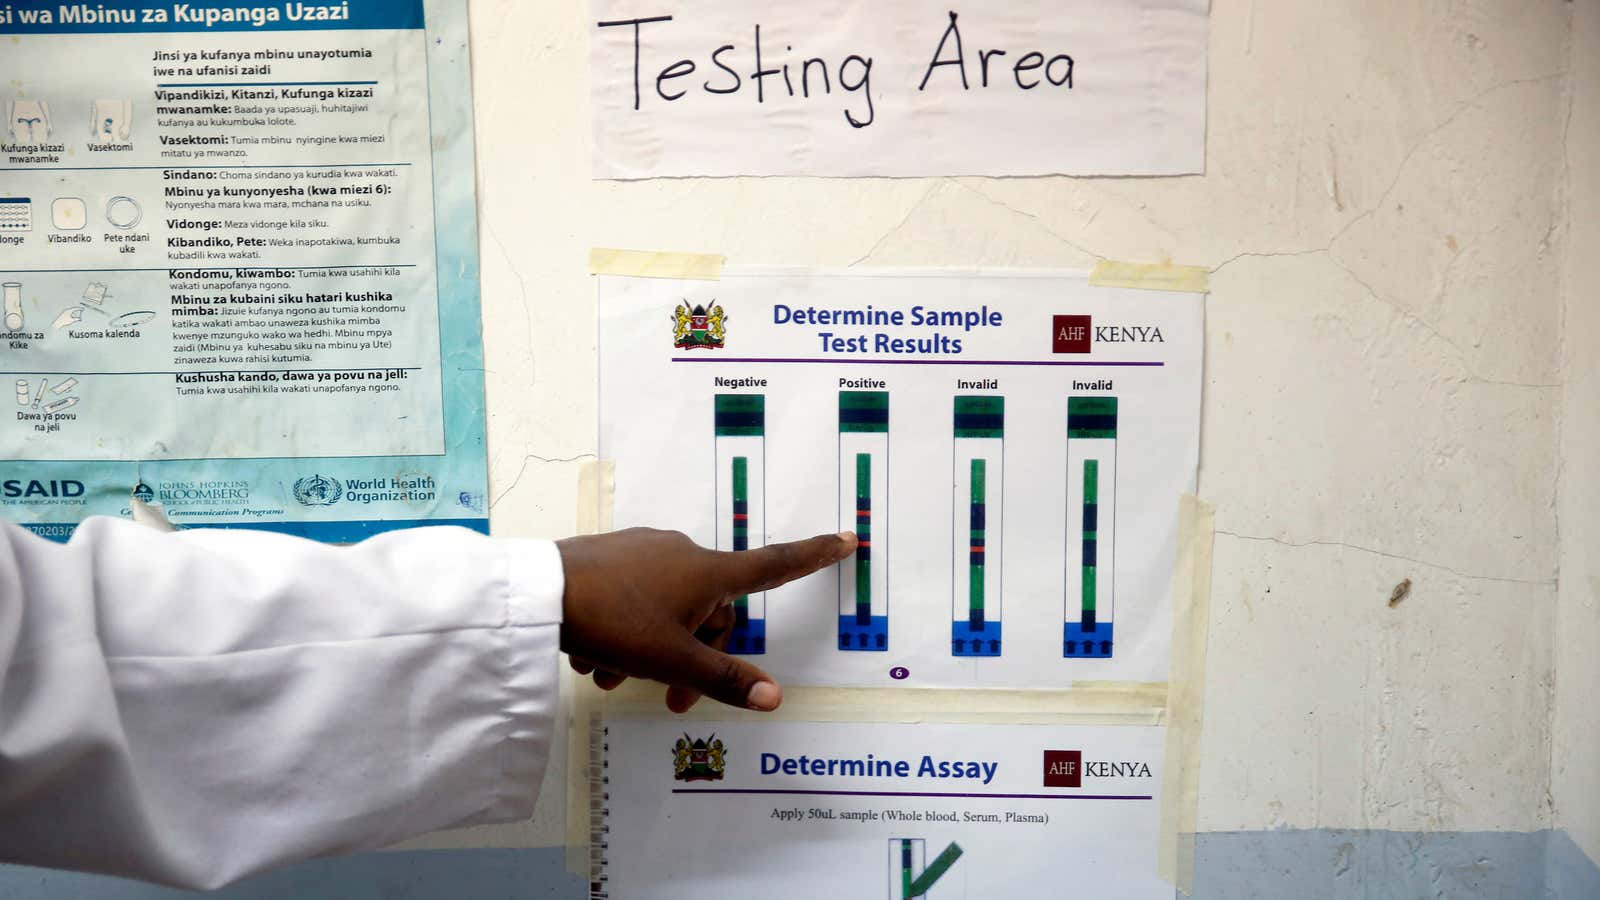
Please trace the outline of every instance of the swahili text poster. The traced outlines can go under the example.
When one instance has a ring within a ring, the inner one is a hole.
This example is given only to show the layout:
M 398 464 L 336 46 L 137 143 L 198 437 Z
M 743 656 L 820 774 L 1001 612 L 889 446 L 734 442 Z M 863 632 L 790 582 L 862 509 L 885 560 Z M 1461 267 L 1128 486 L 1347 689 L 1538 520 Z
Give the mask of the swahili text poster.
M 8 409 L 0 423 L 0 514 L 52 537 L 64 538 L 86 515 L 127 513 L 130 495 L 159 504 L 178 526 L 253 527 L 341 542 L 409 525 L 453 523 L 486 531 L 484 410 L 466 6 L 461 0 L 344 0 L 328 3 L 209 4 L 0 2 L 0 97 L 6 117 L 0 130 L 0 380 Z
M 843 529 L 858 533 L 861 549 L 839 566 L 775 590 L 732 598 L 737 620 L 728 646 L 782 679 L 809 685 L 1060 688 L 1079 680 L 1164 681 L 1168 674 L 1178 499 L 1195 488 L 1198 453 L 1203 309 L 1198 294 L 1093 287 L 1082 274 L 881 270 L 873 272 L 729 268 L 718 282 L 608 277 L 600 279 L 600 453 L 615 464 L 615 525 L 677 528 L 707 547 L 736 551 Z
M 595 177 L 606 179 L 750 175 L 873 176 L 1178 175 L 1204 172 L 1208 0 L 809 0 L 706 0 L 683 6 L 657 0 L 590 0 L 589 40 Z
M 610 720 L 605 737 L 608 808 L 596 835 L 598 897 L 668 900 L 760 896 L 777 900 L 837 897 L 855 900 L 1055 900 L 1065 897 L 1171 900 L 1174 888 L 1157 876 L 1164 727 L 1054 726 Z

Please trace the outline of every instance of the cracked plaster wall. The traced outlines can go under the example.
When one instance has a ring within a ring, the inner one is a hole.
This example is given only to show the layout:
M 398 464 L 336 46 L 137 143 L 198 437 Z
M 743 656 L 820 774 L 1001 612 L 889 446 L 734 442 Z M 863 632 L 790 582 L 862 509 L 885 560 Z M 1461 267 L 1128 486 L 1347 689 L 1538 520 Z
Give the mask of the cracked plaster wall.
M 590 181 L 585 3 L 568 0 L 472 0 L 493 522 L 500 535 L 564 535 L 574 528 L 576 472 L 595 447 L 594 287 L 584 263 L 592 245 L 719 252 L 742 264 L 1086 267 L 1102 257 L 1212 266 L 1200 494 L 1218 507 L 1200 819 L 1203 831 L 1290 828 L 1534 830 L 1552 826 L 1551 737 L 1558 563 L 1557 494 L 1565 179 L 1562 149 L 1569 107 L 1569 27 L 1577 5 L 1593 30 L 1593 0 L 1213 0 L 1207 175 L 1172 179 L 673 180 L 614 184 Z M 560 767 L 533 825 L 430 840 L 417 846 L 559 844 Z M 1594 766 L 1572 780 L 1593 826 Z M 1393 586 L 1409 577 L 1415 587 L 1395 610 L 1386 605 Z M 1594 747 L 1593 713 L 1571 735 Z
M 1556 626 L 1556 701 L 1552 760 L 1555 827 L 1566 830 L 1591 860 L 1600 861 L 1600 708 L 1595 689 L 1600 686 L 1600 353 L 1600 309 L 1594 289 L 1600 282 L 1600 2 L 1575 4 L 1572 57 L 1573 110 L 1565 148 L 1569 188 L 1565 205 L 1570 228 L 1562 290 L 1565 312 L 1562 344 L 1564 367 L 1560 493 L 1560 579 Z

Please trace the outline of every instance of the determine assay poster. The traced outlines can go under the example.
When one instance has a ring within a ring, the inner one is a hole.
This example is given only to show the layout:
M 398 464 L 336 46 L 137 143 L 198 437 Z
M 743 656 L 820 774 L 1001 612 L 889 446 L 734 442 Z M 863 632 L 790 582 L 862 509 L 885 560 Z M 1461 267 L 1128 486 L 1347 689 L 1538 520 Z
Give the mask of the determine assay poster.
M 0 515 L 61 539 L 86 515 L 126 513 L 131 495 L 160 505 L 177 526 L 248 526 L 343 542 L 407 524 L 449 523 L 487 530 L 482 359 L 465 3 L 458 0 L 354 0 L 329 4 L 175 4 L 144 0 L 116 4 L 0 3 L 0 107 L 0 280 L 4 293 L 0 377 L 10 409 L 0 423 Z
M 1080 175 L 1178 175 L 1204 172 L 1208 0 L 1017 0 L 965 4 L 934 0 L 817 0 L 801 3 L 708 0 L 685 7 L 648 0 L 591 0 L 590 63 L 595 178 L 626 179 L 678 176 L 801 175 L 833 176 Z
M 615 463 L 614 524 L 681 529 L 703 545 L 733 551 L 845 529 L 861 536 L 860 551 L 838 567 L 773 591 L 734 599 L 738 623 L 729 650 L 748 655 L 779 679 L 813 685 L 1061 688 L 1076 680 L 1162 681 L 1168 673 L 1178 498 L 1194 490 L 1198 455 L 1203 313 L 1200 295 L 1092 287 L 1083 275 L 919 271 L 831 272 L 728 268 L 719 282 L 600 278 L 600 454 Z
M 608 806 L 598 895 L 620 900 L 701 900 L 706 897 L 837 898 L 872 900 L 1104 897 L 1171 900 L 1174 888 L 1157 876 L 1164 727 L 1130 727 L 663 721 L 611 721 L 605 735 Z

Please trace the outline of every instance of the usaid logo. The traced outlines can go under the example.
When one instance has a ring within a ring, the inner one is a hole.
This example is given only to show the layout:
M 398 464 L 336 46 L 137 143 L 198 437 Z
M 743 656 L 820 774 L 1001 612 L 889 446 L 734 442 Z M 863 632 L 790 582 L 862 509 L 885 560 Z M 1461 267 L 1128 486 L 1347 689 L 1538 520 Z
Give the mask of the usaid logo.
M 25 480 L 17 479 L 0 482 L 0 495 L 7 499 L 59 498 L 82 498 L 86 492 L 85 485 L 80 481 L 71 479 L 51 480 Z
M 1083 771 L 1081 750 L 1064 751 L 1047 749 L 1044 753 L 1043 768 L 1043 785 L 1047 787 L 1059 787 L 1074 788 L 1081 787 Z

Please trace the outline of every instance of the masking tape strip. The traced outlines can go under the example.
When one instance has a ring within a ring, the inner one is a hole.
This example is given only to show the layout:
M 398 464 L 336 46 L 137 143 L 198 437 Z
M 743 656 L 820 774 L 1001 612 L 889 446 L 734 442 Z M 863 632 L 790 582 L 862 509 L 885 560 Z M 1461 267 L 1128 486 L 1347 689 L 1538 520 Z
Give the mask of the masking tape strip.
M 994 724 L 1052 725 L 1061 724 L 1163 725 L 1170 688 L 1166 683 L 1079 683 L 1070 691 L 939 690 L 929 689 L 785 688 L 783 707 L 773 713 L 756 713 L 704 700 L 682 718 L 689 721 L 766 721 Z M 663 686 L 630 681 L 605 697 L 603 715 L 607 720 L 666 717 Z
M 1174 620 L 1168 706 L 1169 715 L 1162 801 L 1158 874 L 1186 895 L 1193 894 L 1200 762 L 1200 745 L 1208 637 L 1215 508 L 1188 494 L 1179 503 L 1178 552 L 1174 577 Z
M 1171 263 L 1148 264 L 1106 260 L 1102 260 L 1095 265 L 1088 280 L 1091 286 L 1182 292 L 1205 293 L 1209 292 L 1209 269 L 1204 267 L 1175 265 Z
M 576 524 L 576 533 L 582 535 L 606 533 L 613 530 L 614 514 L 615 462 L 608 460 L 589 460 L 581 465 L 579 471 Z
M 595 248 L 590 251 L 589 265 L 591 274 L 649 278 L 719 281 L 727 258 L 717 255 Z

